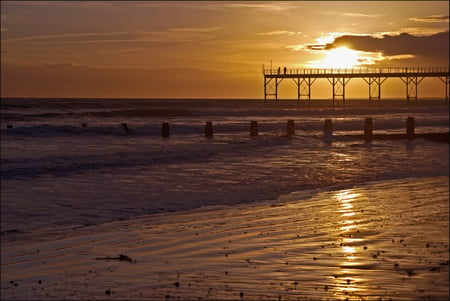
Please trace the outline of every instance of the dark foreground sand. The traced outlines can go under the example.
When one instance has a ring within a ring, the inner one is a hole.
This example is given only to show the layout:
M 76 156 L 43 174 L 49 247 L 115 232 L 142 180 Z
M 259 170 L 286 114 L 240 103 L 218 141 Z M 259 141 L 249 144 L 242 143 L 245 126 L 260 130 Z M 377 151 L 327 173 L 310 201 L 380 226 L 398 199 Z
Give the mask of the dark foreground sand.
M 224 299 L 262 300 L 446 300 L 449 293 L 449 236 L 448 177 L 436 177 L 382 182 L 340 190 L 282 196 L 279 201 L 240 206 L 205 208 L 188 212 L 167 214 L 70 230 L 26 234 L 9 241 L 3 241 L 1 248 L 1 300 L 58 299 L 94 300 L 99 299 L 140 299 L 175 300 Z

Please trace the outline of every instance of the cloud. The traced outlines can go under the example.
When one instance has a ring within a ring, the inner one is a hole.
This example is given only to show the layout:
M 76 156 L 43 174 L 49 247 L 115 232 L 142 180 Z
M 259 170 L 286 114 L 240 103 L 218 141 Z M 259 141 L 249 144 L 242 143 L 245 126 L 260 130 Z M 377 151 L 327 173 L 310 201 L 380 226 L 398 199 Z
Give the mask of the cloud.
M 210 27 L 193 27 L 175 28 L 170 28 L 169 31 L 180 32 L 184 32 L 203 33 L 208 33 L 217 31 L 221 29 L 222 29 L 222 27 L 214 26 Z
M 220 27 L 209 27 L 201 28 L 188 27 L 184 28 L 172 28 L 160 31 L 151 31 L 129 32 L 121 31 L 113 32 L 69 33 L 58 34 L 38 35 L 28 36 L 8 39 L 1 42 L 13 43 L 20 42 L 43 43 L 88 44 L 113 43 L 122 43 L 126 42 L 135 43 L 167 43 L 174 44 L 172 43 L 194 42 L 203 41 L 209 38 L 211 33 L 220 29 Z
M 417 17 L 409 18 L 410 21 L 418 22 L 431 23 L 449 22 L 449 16 L 447 15 L 430 15 L 432 16 L 421 17 Z
M 289 49 L 293 51 L 300 51 L 305 50 L 305 47 L 307 46 L 300 44 L 296 44 L 298 45 L 289 45 L 284 47 L 287 49 Z M 312 45 L 307 45 L 310 46 Z
M 307 45 L 305 49 L 316 50 L 328 50 L 340 47 L 347 47 L 356 50 L 368 52 L 379 52 L 386 56 L 411 55 L 425 57 L 433 57 L 442 59 L 448 62 L 449 44 L 449 31 L 426 36 L 415 36 L 408 33 L 404 33 L 397 35 L 382 35 L 381 37 L 377 37 L 370 35 L 345 35 L 337 37 L 332 43 L 321 45 Z
M 52 7 L 50 8 L 57 7 L 73 8 L 82 9 L 101 8 L 105 7 L 109 7 L 115 4 L 110 1 L 52 1 L 7 1 L 6 5 L 18 7 Z
M 217 4 L 213 4 L 211 5 L 217 8 L 239 9 L 253 9 L 269 11 L 283 11 L 287 10 L 291 8 L 291 4 L 284 2 L 273 3 L 275 2 L 270 3 L 264 2 L 266 3 L 251 3 L 248 2 L 244 3 L 235 3 Z
M 5 32 L 7 31 L 6 24 L 6 16 L 5 14 L 1 14 L 1 26 L 0 28 L 1 32 Z
M 382 14 L 373 14 L 354 12 L 339 12 L 327 10 L 321 12 L 322 14 L 327 15 L 335 16 L 337 15 L 345 17 L 354 18 L 378 18 L 384 15 Z
M 371 14 L 359 13 L 343 12 L 345 13 L 341 13 L 341 15 L 346 17 L 363 18 L 377 18 L 383 15 L 379 14 Z
M 282 30 L 276 30 L 274 31 L 266 32 L 262 33 L 258 33 L 258 35 L 264 36 L 281 35 L 286 35 L 291 36 L 296 35 L 300 35 L 303 33 L 301 32 L 297 32 Z
M 121 49 L 108 49 L 101 52 L 104 54 L 113 54 L 111 55 L 127 53 L 132 53 L 145 50 L 145 48 L 123 48 Z
M 388 35 L 398 35 L 402 33 L 408 33 L 415 36 L 427 36 L 437 34 L 437 33 L 448 32 L 448 28 L 443 28 L 423 27 L 404 27 L 406 28 L 402 28 L 400 31 L 394 32 L 392 32 Z M 379 34 L 380 38 L 383 34 Z M 388 33 L 383 33 L 386 34 Z
M 48 41 L 66 39 L 80 39 L 105 37 L 118 36 L 122 36 L 127 34 L 127 32 L 103 32 L 101 33 L 72 33 L 58 34 L 42 35 L 38 35 L 28 36 L 16 38 L 6 40 L 4 41 L 13 42 L 37 41 Z

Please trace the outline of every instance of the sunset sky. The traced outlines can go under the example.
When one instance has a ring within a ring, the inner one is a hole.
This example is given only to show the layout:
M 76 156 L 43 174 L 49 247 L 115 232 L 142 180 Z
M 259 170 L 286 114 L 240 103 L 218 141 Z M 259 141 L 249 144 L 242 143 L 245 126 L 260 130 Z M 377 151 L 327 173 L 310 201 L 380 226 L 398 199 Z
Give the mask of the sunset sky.
M 86 1 L 1 1 L 1 97 L 137 97 L 148 98 L 167 97 L 262 98 L 263 94 L 262 64 L 292 68 L 379 66 L 449 66 L 449 1 L 259 1 L 213 1 L 190 2 L 184 1 L 142 1 L 134 2 L 106 1 L 102 2 Z M 425 79 L 418 89 L 426 96 L 443 96 L 445 87 L 439 80 Z M 402 98 L 404 87 L 400 80 L 389 79 L 383 87 L 385 94 Z M 357 80 L 352 80 L 349 89 L 350 96 L 359 97 L 367 94 L 367 86 Z M 325 81 L 312 87 L 316 97 L 328 97 L 331 90 Z M 285 96 L 295 98 L 295 93 L 289 94 L 295 84 L 283 83 Z

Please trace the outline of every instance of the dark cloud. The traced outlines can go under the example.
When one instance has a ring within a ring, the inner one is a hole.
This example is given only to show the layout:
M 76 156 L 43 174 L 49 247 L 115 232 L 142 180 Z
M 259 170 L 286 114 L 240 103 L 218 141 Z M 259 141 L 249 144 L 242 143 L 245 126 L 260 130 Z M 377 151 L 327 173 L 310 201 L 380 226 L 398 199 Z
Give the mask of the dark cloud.
M 441 58 L 448 61 L 449 47 L 449 32 L 447 31 L 426 36 L 416 36 L 405 33 L 398 35 L 384 35 L 380 38 L 371 36 L 366 36 L 346 35 L 338 37 L 331 43 L 324 45 L 322 49 L 327 50 L 339 47 L 345 46 L 352 49 L 369 52 L 381 52 L 384 56 L 404 55 L 409 54 L 415 56 Z M 311 45 L 309 49 L 317 49 L 317 45 Z

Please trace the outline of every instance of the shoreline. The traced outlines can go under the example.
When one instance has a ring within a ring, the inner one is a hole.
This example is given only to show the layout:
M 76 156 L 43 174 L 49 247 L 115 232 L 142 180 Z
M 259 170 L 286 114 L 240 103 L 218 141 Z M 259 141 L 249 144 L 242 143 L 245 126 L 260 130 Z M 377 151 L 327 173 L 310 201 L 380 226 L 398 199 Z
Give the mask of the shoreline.
M 2 270 L 1 299 L 112 299 L 229 299 L 272 300 L 280 297 L 284 300 L 362 298 L 372 300 L 377 298 L 403 300 L 429 297 L 438 299 L 448 295 L 448 176 L 429 178 L 414 178 L 375 182 L 334 190 L 324 190 L 308 195 L 296 193 L 281 196 L 276 202 L 270 201 L 232 206 L 206 207 L 184 212 L 177 212 L 145 217 L 81 228 L 68 233 L 53 233 L 52 241 L 35 238 L 2 243 Z M 124 254 L 132 261 L 114 260 Z
M 176 217 L 180 215 L 200 214 L 218 210 L 233 210 L 233 208 L 242 208 L 263 206 L 279 206 L 291 202 L 293 198 L 303 200 L 308 199 L 317 194 L 368 186 L 380 183 L 388 183 L 400 181 L 419 181 L 423 179 L 449 177 L 448 173 L 447 175 L 422 176 L 417 176 L 401 178 L 388 178 L 379 180 L 357 183 L 342 183 L 336 184 L 326 187 L 321 187 L 309 188 L 305 190 L 290 190 L 285 193 L 280 193 L 280 189 L 270 190 L 265 190 L 261 196 L 256 200 L 248 201 L 243 201 L 234 197 L 235 201 L 231 203 L 209 204 L 205 204 L 189 208 L 158 210 L 151 212 L 118 219 L 108 220 L 96 223 L 69 225 L 63 226 L 49 225 L 34 229 L 9 229 L 0 231 L 0 242 L 4 243 L 26 241 L 35 239 L 37 241 L 44 242 L 55 238 L 63 238 L 73 236 L 83 235 L 92 229 L 103 228 L 108 229 L 110 225 L 128 223 L 136 224 L 146 220 L 162 220 L 169 219 L 173 216 Z M 283 188 L 291 188 L 293 187 L 287 186 Z

